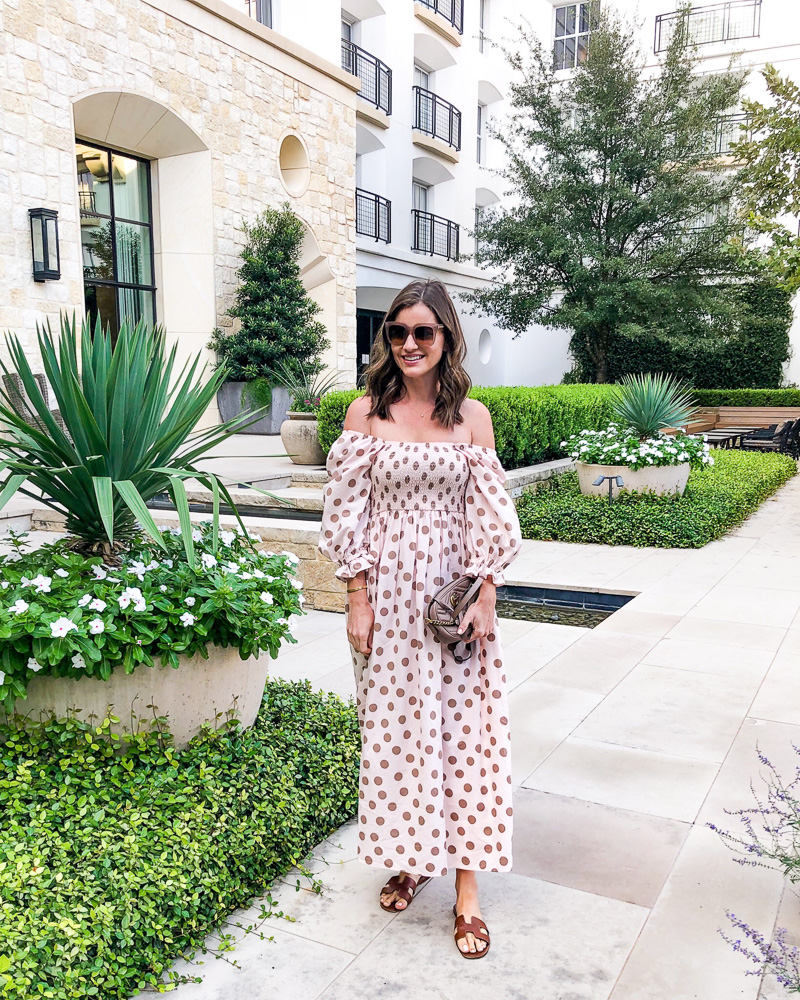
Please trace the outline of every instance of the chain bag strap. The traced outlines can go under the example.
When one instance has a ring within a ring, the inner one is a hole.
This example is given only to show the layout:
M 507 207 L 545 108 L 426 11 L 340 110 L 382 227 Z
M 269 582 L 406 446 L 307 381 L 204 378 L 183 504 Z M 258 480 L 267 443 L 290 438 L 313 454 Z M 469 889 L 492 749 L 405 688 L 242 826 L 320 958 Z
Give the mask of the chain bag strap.
M 448 644 L 455 643 L 453 651 L 454 659 L 461 664 L 472 656 L 472 646 L 468 640 L 472 630 L 471 623 L 465 633 L 459 634 L 457 630 L 467 610 L 478 598 L 480 588 L 483 582 L 482 578 L 470 576 L 462 576 L 441 588 L 428 602 L 427 613 L 424 618 L 425 623 L 441 642 Z

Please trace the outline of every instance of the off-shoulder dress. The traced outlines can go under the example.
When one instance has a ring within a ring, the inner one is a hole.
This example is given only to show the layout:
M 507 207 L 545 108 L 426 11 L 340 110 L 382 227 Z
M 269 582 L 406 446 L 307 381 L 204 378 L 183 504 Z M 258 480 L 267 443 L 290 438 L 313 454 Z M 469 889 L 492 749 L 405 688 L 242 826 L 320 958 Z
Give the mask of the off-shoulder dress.
M 440 587 L 461 575 L 490 576 L 498 587 L 505 582 L 504 572 L 520 550 L 521 536 L 516 509 L 504 486 L 505 474 L 494 449 L 470 444 L 440 442 L 422 443 L 389 441 L 360 432 L 345 430 L 330 448 L 319 549 L 337 564 L 336 577 L 346 579 L 366 570 L 368 599 L 375 615 L 373 643 L 369 657 L 351 649 L 357 684 L 357 701 L 362 741 L 359 795 L 359 858 L 366 864 L 431 875 L 445 874 L 449 868 L 494 871 L 511 869 L 512 816 L 509 724 L 505 674 L 497 617 L 487 638 L 473 641 L 473 654 L 463 663 L 456 663 L 449 645 L 441 643 L 423 623 L 427 602 Z

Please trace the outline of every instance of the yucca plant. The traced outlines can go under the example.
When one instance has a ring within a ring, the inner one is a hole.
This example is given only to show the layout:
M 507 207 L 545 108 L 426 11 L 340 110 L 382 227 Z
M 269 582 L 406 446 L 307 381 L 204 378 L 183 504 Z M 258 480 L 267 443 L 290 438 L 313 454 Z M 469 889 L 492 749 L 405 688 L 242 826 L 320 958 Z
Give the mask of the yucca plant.
M 334 371 L 324 375 L 298 361 L 296 370 L 280 362 L 276 362 L 273 368 L 273 378 L 287 389 L 291 397 L 293 410 L 308 412 L 318 412 L 322 397 L 327 393 L 334 390 L 340 379 L 340 373 Z
M 661 430 L 668 427 L 677 428 L 687 423 L 698 410 L 693 404 L 688 390 L 680 380 L 669 374 L 658 373 L 628 374 L 617 387 L 612 407 L 615 415 L 623 426 L 633 428 L 642 440 L 657 436 Z
M 14 371 L 20 376 L 35 416 L 30 421 L 15 410 L 8 392 L 0 385 L 0 477 L 0 510 L 17 491 L 66 515 L 66 529 L 74 537 L 73 548 L 86 555 L 102 555 L 105 561 L 115 561 L 142 528 L 163 548 L 164 542 L 146 503 L 159 494 L 170 492 L 178 512 L 187 559 L 194 567 L 194 548 L 184 479 L 195 479 L 212 491 L 214 539 L 218 532 L 220 495 L 236 511 L 227 489 L 216 475 L 197 469 L 194 462 L 260 414 L 245 414 L 221 425 L 195 430 L 227 373 L 223 365 L 206 379 L 199 355 L 176 372 L 176 345 L 167 350 L 163 328 L 122 322 L 114 345 L 108 328 L 84 322 L 79 333 L 76 320 L 63 315 L 58 338 L 48 325 L 36 327 L 43 368 L 60 408 L 60 421 L 50 412 L 19 340 L 9 333 L 5 336 L 13 368 L 0 364 L 6 376 Z

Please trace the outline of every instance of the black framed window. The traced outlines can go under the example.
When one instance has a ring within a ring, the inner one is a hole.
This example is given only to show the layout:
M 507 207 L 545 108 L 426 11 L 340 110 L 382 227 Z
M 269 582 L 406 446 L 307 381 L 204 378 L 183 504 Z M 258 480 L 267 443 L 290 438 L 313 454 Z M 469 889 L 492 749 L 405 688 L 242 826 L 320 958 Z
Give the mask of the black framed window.
M 99 315 L 103 326 L 110 325 L 114 338 L 124 318 L 133 323 L 143 320 L 151 324 L 156 322 L 151 179 L 149 161 L 107 148 L 76 141 L 76 166 L 79 197 L 82 256 L 86 313 L 93 325 Z

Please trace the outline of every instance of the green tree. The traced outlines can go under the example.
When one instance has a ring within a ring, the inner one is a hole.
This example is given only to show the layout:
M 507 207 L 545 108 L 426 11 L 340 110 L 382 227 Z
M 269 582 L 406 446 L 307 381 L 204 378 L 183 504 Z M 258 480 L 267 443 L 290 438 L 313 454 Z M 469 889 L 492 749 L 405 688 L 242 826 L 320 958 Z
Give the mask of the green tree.
M 747 99 L 742 104 L 748 117 L 747 136 L 733 146 L 733 151 L 745 162 L 743 197 L 749 225 L 758 232 L 768 234 L 770 243 L 767 253 L 770 268 L 781 286 L 792 292 L 800 288 L 800 236 L 777 220 L 778 216 L 789 215 L 800 216 L 800 87 L 787 77 L 781 77 L 773 65 L 768 63 L 763 73 L 772 102 L 767 105 Z
M 235 304 L 227 314 L 241 321 L 240 330 L 227 336 L 217 328 L 208 345 L 216 352 L 220 363 L 227 361 L 231 380 L 248 382 L 262 377 L 271 381 L 277 366 L 282 365 L 298 375 L 319 372 L 325 367 L 319 356 L 330 344 L 325 335 L 325 326 L 314 318 L 322 308 L 308 296 L 300 277 L 299 261 L 304 235 L 303 224 L 287 203 L 281 209 L 267 208 L 251 225 L 243 224 L 246 241 L 241 253 L 243 263 L 237 272 L 240 279 Z
M 686 19 L 679 19 L 659 74 L 646 71 L 632 32 L 615 14 L 604 12 L 593 25 L 588 57 L 566 80 L 554 74 L 551 55 L 529 30 L 522 30 L 523 51 L 505 53 L 518 77 L 511 89 L 511 120 L 495 133 L 508 151 L 508 167 L 503 173 L 514 201 L 512 207 L 488 210 L 478 229 L 478 264 L 495 267 L 503 279 L 466 296 L 474 307 L 494 315 L 500 326 L 521 335 L 533 321 L 573 330 L 572 343 L 590 363 L 594 381 L 609 381 L 608 356 L 612 340 L 663 323 L 717 314 L 726 308 L 723 283 L 751 275 L 759 265 L 728 208 L 737 191 L 737 175 L 718 160 L 713 149 L 721 118 L 738 104 L 746 73 L 732 69 L 714 75 L 695 75 L 696 60 L 686 35 Z

